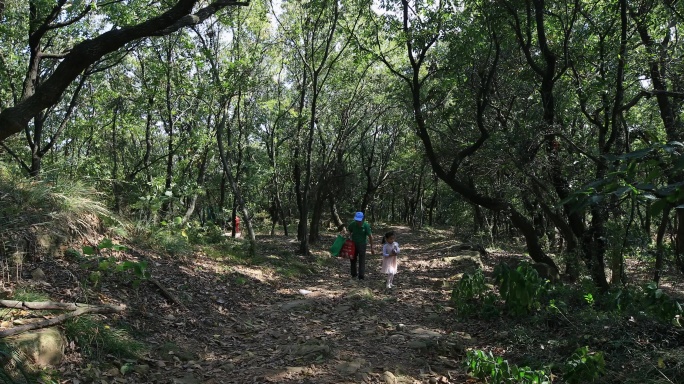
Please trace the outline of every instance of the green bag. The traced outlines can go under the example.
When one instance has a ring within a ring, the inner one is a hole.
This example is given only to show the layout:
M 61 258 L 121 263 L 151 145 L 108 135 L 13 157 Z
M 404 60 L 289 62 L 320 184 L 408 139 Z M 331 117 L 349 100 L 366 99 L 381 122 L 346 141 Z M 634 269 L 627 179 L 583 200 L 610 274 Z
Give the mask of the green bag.
M 338 235 L 330 249 L 330 252 L 333 257 L 337 257 L 339 254 L 345 242 L 345 237 L 341 235 Z

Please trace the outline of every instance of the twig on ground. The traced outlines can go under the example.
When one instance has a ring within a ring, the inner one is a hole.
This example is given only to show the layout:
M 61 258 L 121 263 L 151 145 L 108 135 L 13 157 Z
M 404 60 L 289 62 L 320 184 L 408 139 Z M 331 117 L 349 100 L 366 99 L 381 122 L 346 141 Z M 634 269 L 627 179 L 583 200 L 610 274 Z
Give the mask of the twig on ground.
M 174 295 L 165 288 L 159 281 L 151 277 L 147 279 L 152 283 L 158 288 L 159 288 L 163 295 L 181 308 L 186 311 L 188 311 L 188 308 Z
M 101 306 L 83 305 L 75 310 L 53 318 L 38 322 L 15 327 L 0 331 L 0 338 L 16 335 L 28 331 L 47 327 L 59 324 L 65 321 L 65 320 L 89 313 L 110 313 L 123 311 L 126 307 L 125 305 L 119 306 L 107 305 L 109 306 Z M 42 303 L 59 304 L 70 304 L 68 303 L 56 303 L 44 302 Z M 30 302 L 15 302 L 25 304 Z M 63 308 L 51 308 L 54 309 L 65 309 Z M 39 308 L 42 309 L 50 309 L 48 308 Z M 72 303 L 75 305 L 79 303 Z

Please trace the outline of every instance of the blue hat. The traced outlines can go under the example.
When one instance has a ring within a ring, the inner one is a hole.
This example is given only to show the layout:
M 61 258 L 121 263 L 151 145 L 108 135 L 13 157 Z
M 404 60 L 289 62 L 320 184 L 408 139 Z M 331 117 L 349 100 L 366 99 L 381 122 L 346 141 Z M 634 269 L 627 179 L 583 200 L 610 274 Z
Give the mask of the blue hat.
M 364 214 L 361 212 L 356 212 L 354 218 L 355 221 L 363 221 L 364 217 Z

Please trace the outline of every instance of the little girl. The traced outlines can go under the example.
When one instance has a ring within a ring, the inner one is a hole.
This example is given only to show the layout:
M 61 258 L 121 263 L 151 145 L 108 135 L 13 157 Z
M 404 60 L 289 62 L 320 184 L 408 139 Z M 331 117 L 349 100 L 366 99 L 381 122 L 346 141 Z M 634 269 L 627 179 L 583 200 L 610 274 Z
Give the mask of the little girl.
M 385 234 L 382 241 L 383 245 L 382 250 L 383 259 L 381 272 L 388 274 L 386 288 L 392 288 L 392 283 L 394 276 L 397 272 L 397 256 L 399 253 L 399 246 L 397 242 L 395 242 L 395 233 L 391 231 Z

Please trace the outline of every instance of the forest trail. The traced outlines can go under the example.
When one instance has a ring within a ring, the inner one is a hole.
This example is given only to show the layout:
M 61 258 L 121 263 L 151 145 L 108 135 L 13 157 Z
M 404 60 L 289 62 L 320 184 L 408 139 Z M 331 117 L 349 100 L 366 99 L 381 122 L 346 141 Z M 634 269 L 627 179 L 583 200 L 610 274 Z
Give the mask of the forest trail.
M 65 360 L 59 367 L 60 384 L 115 383 L 203 384 L 236 383 L 391 383 L 395 384 L 472 383 L 481 382 L 467 376 L 462 361 L 467 349 L 485 350 L 521 366 L 545 367 L 554 362 L 553 377 L 563 374 L 563 365 L 581 346 L 606 356 L 606 374 L 600 378 L 607 383 L 642 383 L 644 378 L 663 377 L 660 382 L 684 382 L 684 335 L 680 329 L 629 310 L 599 317 L 587 299 L 584 289 L 561 288 L 558 304 L 568 308 L 516 317 L 485 308 L 479 315 L 458 320 L 449 300 L 453 283 L 464 272 L 480 266 L 489 277 L 495 264 L 523 258 L 520 254 L 489 250 L 485 259 L 475 251 L 464 250 L 451 231 L 375 226 L 376 256 L 367 255 L 366 280 L 351 280 L 348 260 L 331 257 L 328 250 L 336 234 L 328 233 L 312 248 L 315 257 L 296 256 L 297 241 L 285 236 L 260 236 L 256 257 L 247 257 L 244 240 L 228 239 L 220 245 L 198 248 L 192 255 L 171 257 L 131 248 L 117 255 L 120 260 L 146 260 L 153 278 L 165 289 L 166 293 L 150 281 L 135 285 L 131 275 L 107 270 L 96 285 L 88 281 L 99 260 L 72 261 L 66 256 L 41 262 L 47 281 L 41 287 L 53 301 L 126 304 L 126 312 L 97 317 L 97 331 L 82 332 L 90 339 L 67 344 Z M 394 288 L 386 289 L 379 252 L 381 233 L 393 229 L 402 249 Z M 128 359 L 105 347 L 114 340 L 99 335 L 107 330 L 121 339 L 133 338 L 147 347 Z M 83 342 L 96 350 L 96 360 L 85 351 Z M 653 360 L 663 367 L 653 371 Z
M 132 300 L 139 300 L 123 318 L 152 349 L 144 360 L 135 363 L 146 367 L 119 378 L 114 370 L 109 378 L 105 369 L 99 379 L 113 380 L 105 382 L 209 383 L 464 383 L 467 379 L 460 362 L 464 349 L 478 333 L 477 326 L 456 323 L 448 305 L 450 289 L 440 289 L 439 281 L 457 273 L 445 263 L 440 263 L 441 250 L 457 243 L 443 233 L 427 237 L 418 235 L 405 227 L 392 227 L 402 248 L 398 273 L 393 289 L 385 289 L 385 276 L 380 273 L 379 243 L 376 239 L 376 256 L 367 255 L 367 275 L 365 281 L 351 281 L 349 273 L 349 260 L 331 258 L 324 249 L 332 243 L 333 236 L 324 237 L 319 246 L 319 264 L 291 254 L 297 244 L 283 237 L 265 237 L 260 240 L 260 255 L 270 261 L 258 265 L 226 264 L 219 259 L 201 255 L 180 265 L 161 258 L 153 261 L 152 274 L 185 302 L 190 311 L 184 313 L 149 286 Z M 67 372 L 83 379 L 87 373 L 76 361 Z M 293 270 L 292 263 L 304 273 L 289 278 L 282 276 Z M 288 265 L 277 263 L 282 254 L 288 255 Z M 374 237 L 380 239 L 385 228 L 377 228 Z

